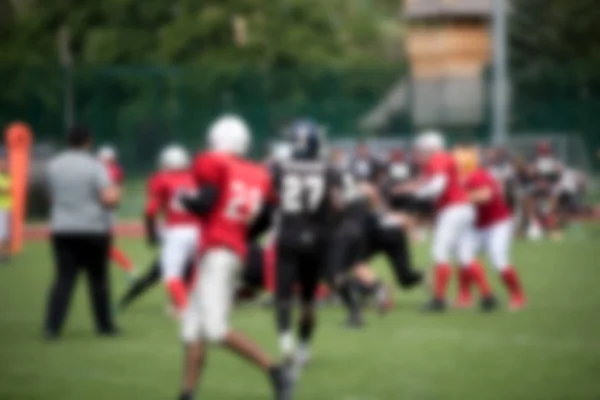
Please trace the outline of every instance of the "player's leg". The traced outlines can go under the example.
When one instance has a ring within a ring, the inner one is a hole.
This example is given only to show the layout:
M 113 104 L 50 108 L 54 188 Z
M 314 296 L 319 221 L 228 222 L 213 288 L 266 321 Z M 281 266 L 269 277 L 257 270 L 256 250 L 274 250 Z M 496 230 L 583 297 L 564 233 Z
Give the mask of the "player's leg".
M 443 210 L 436 218 L 433 227 L 432 255 L 434 262 L 434 279 L 433 277 L 434 289 L 433 298 L 430 303 L 426 305 L 425 311 L 444 311 L 446 308 L 446 292 L 452 273 L 450 262 L 452 252 L 456 243 L 457 224 L 453 209 Z
M 155 259 L 145 274 L 133 281 L 126 292 L 121 299 L 119 303 L 119 309 L 123 310 L 129 306 L 132 302 L 140 297 L 144 293 L 160 281 L 161 277 L 161 268 L 159 259 Z
M 117 333 L 110 310 L 110 285 L 108 251 L 110 247 L 111 241 L 110 237 L 101 235 L 97 237 L 91 237 L 81 249 L 86 253 L 81 263 L 86 267 L 90 297 L 95 318 L 97 331 L 102 334 L 107 335 L 112 335 Z
M 403 227 L 399 226 L 392 226 L 390 227 L 380 227 L 378 236 L 379 248 L 385 255 L 388 260 L 398 284 L 403 288 L 411 288 L 422 282 L 422 274 L 413 269 L 411 254 L 406 233 Z
M 126 273 L 131 277 L 134 277 L 135 273 L 135 265 L 131 260 L 122 250 L 115 246 L 112 246 L 110 250 L 110 258 L 120 269 Z
M 332 235 L 327 252 L 327 265 L 325 275 L 326 280 L 331 289 L 338 294 L 348 312 L 348 327 L 359 327 L 364 324 L 360 305 L 349 273 L 355 265 L 359 264 L 366 256 L 367 249 L 366 236 L 359 226 L 355 225 L 355 221 L 346 221 L 342 226 L 338 227 Z
M 490 261 L 495 268 L 499 271 L 501 278 L 510 295 L 510 299 L 509 308 L 516 310 L 522 308 L 525 304 L 525 297 L 519 277 L 517 272 L 510 262 L 510 250 L 513 228 L 511 219 L 495 225 L 490 229 L 487 237 L 486 248 Z
M 391 291 L 385 283 L 377 276 L 368 263 L 362 262 L 353 267 L 353 284 L 356 288 L 356 292 L 360 293 L 361 301 L 364 304 L 367 299 L 371 298 L 375 298 L 377 306 L 381 313 L 384 313 L 390 310 L 393 306 L 393 301 Z
M 264 372 L 271 380 L 277 399 L 288 399 L 290 386 L 282 369 L 275 364 L 269 356 L 254 342 L 243 334 L 230 328 L 229 323 L 229 318 L 233 302 L 236 278 L 241 266 L 241 261 L 237 255 L 226 249 L 216 249 L 208 252 L 201 263 L 201 278 L 199 284 L 200 290 L 201 306 L 204 322 L 202 327 L 205 340 L 217 344 L 221 344 L 252 363 Z
M 298 329 L 299 345 L 296 354 L 296 359 L 300 366 L 306 365 L 310 359 L 310 345 L 317 322 L 316 307 L 316 298 L 317 288 L 325 267 L 326 257 L 323 256 L 325 248 L 300 260 L 300 267 L 298 272 L 299 282 L 301 286 L 301 304 L 299 324 Z
M 287 247 L 278 246 L 277 250 L 276 277 L 276 299 L 275 303 L 276 315 L 276 324 L 279 337 L 279 345 L 281 353 L 285 359 L 290 360 L 295 349 L 294 337 L 292 331 L 292 316 L 294 297 L 294 286 L 297 281 L 297 274 L 300 268 L 298 254 Z
M 197 237 L 196 229 L 191 227 L 179 227 L 167 229 L 163 234 L 160 260 L 162 271 L 162 277 L 169 295 L 177 313 L 180 313 L 187 306 L 188 298 L 187 288 L 184 281 L 184 273 L 187 262 L 196 253 Z
M 458 275 L 458 294 L 455 303 L 455 308 L 469 308 L 472 306 L 473 302 L 471 287 L 474 282 L 474 277 L 473 268 L 478 267 L 473 265 L 471 261 L 466 261 L 468 262 L 461 263 Z M 470 260 L 472 254 L 478 255 L 481 241 L 481 232 L 473 228 L 467 232 L 462 240 L 465 242 L 459 250 L 464 253 L 467 252 L 468 254 L 463 256 L 464 259 Z
M 61 332 L 70 302 L 78 271 L 78 267 L 75 255 L 75 247 L 79 244 L 72 239 L 63 235 L 56 235 L 52 237 L 52 242 L 55 270 L 54 282 L 50 291 L 47 303 L 47 308 L 45 322 L 45 334 L 47 338 L 52 339 L 57 337 Z
M 202 371 L 204 366 L 205 354 L 205 347 L 203 341 L 203 332 L 204 316 L 202 304 L 201 289 L 199 284 L 194 287 L 189 297 L 188 306 L 183 313 L 181 319 L 181 337 L 184 344 L 184 360 L 182 386 L 178 400 L 192 400 Z
M 484 311 L 490 311 L 496 307 L 496 302 L 484 270 L 481 264 L 477 259 L 476 255 L 477 251 L 477 236 L 475 235 L 474 226 L 475 215 L 474 210 L 470 207 L 466 207 L 456 212 L 456 222 L 457 226 L 456 233 L 458 240 L 457 246 L 458 258 L 462 269 L 466 270 L 470 279 L 479 290 L 481 297 L 481 306 Z

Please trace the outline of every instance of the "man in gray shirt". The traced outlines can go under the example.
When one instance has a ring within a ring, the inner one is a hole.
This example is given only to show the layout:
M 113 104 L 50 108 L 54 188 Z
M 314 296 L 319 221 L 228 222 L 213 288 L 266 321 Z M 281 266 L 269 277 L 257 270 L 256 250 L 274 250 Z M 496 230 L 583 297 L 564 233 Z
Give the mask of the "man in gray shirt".
M 119 189 L 111 182 L 106 169 L 89 151 L 92 141 L 92 136 L 88 128 L 78 126 L 73 128 L 69 134 L 69 148 L 50 161 L 47 168 L 48 187 L 51 206 L 50 224 L 55 267 L 55 279 L 48 298 L 45 325 L 45 336 L 49 339 L 55 339 L 60 335 L 78 273 L 81 269 L 87 274 L 89 289 L 98 333 L 105 335 L 113 335 L 117 332 L 110 313 L 108 258 L 111 241 L 111 209 L 117 205 L 120 199 Z

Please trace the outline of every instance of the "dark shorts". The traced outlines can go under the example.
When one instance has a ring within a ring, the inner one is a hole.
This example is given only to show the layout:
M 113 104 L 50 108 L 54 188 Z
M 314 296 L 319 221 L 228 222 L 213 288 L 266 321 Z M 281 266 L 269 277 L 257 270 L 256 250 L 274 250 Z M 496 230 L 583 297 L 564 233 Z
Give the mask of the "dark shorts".
M 283 301 L 290 300 L 296 292 L 297 284 L 299 288 L 300 297 L 303 303 L 311 303 L 315 300 L 316 288 L 324 275 L 327 259 L 327 246 L 323 245 L 316 246 L 312 249 L 300 248 L 278 245 L 277 249 L 276 280 L 276 296 L 279 301 Z

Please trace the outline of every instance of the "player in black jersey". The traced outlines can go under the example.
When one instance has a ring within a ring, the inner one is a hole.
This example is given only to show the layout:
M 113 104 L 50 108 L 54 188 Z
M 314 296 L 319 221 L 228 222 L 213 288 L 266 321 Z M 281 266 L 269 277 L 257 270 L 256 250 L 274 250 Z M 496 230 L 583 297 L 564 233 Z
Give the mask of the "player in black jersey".
M 277 253 L 276 274 L 277 278 L 276 291 L 276 317 L 281 349 L 283 356 L 291 360 L 295 355 L 295 360 L 301 365 L 309 361 L 309 345 L 315 326 L 315 300 L 316 288 L 325 271 L 332 228 L 335 222 L 335 217 L 341 205 L 340 191 L 341 179 L 322 157 L 323 137 L 319 127 L 312 121 L 302 120 L 292 124 L 288 133 L 292 148 L 291 159 L 277 163 L 273 170 L 273 180 L 278 196 L 275 223 Z M 295 349 L 291 318 L 294 301 L 295 286 L 298 282 L 300 287 L 299 347 Z

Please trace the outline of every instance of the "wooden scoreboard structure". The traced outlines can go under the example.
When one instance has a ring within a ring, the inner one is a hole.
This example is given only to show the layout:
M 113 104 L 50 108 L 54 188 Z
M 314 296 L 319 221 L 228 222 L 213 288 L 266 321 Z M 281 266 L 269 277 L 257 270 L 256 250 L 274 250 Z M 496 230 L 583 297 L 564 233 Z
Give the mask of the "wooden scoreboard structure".
M 446 128 L 450 127 L 463 128 L 476 127 L 483 123 L 489 91 L 485 79 L 485 70 L 491 61 L 492 51 L 491 25 L 492 9 L 492 0 L 404 0 L 403 16 L 407 22 L 406 51 L 411 66 L 411 114 L 414 125 L 419 128 L 436 126 Z

